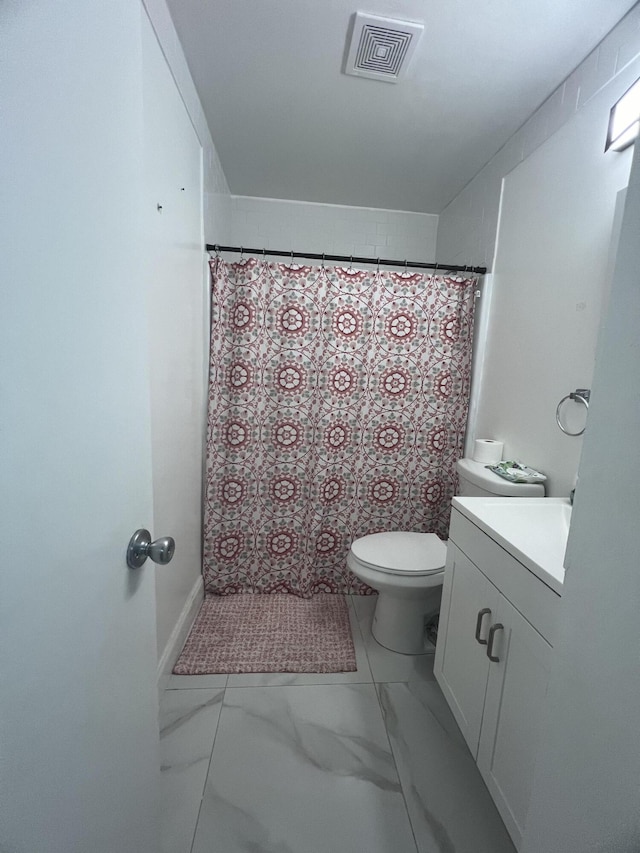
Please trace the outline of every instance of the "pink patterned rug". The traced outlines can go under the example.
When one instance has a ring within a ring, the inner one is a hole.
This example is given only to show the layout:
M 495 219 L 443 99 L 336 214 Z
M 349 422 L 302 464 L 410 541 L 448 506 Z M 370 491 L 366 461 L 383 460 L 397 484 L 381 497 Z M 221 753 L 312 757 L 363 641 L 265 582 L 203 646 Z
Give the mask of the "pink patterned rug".
M 309 672 L 320 673 L 353 671 L 357 669 L 350 626 L 348 606 L 343 595 L 319 594 L 308 600 L 287 594 L 237 594 L 222 597 L 214 595 L 206 596 L 173 672 L 179 675 L 197 675 L 223 673 Z

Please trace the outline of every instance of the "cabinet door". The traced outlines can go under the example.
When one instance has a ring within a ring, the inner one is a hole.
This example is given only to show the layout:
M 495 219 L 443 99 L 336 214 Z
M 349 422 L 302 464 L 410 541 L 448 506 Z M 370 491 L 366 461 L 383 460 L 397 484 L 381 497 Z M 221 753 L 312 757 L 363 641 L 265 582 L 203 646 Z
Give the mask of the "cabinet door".
M 450 541 L 444 582 L 434 672 L 447 701 L 474 757 L 477 755 L 489 666 L 485 644 L 490 625 L 495 621 L 495 613 L 500 595 L 496 589 L 470 560 Z
M 540 726 L 546 694 L 553 649 L 546 641 L 503 596 L 499 595 L 498 609 L 492 623 L 505 626 L 496 630 L 492 650 L 499 661 L 490 664 L 477 764 L 516 847 L 520 845 L 528 812 Z

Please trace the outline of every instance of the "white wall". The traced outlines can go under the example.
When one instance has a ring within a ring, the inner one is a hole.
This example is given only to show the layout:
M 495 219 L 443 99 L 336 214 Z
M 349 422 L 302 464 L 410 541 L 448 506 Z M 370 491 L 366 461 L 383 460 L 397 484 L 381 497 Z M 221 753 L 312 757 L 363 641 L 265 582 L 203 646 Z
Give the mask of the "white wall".
M 149 309 L 151 356 L 151 399 L 154 489 L 154 536 L 169 535 L 176 537 L 176 554 L 170 566 L 155 566 L 156 584 L 158 671 L 160 689 L 184 640 L 201 597 L 202 483 L 207 379 L 208 301 L 209 272 L 203 257 L 204 242 L 224 242 L 229 239 L 231 196 L 209 129 L 165 0 L 142 0 L 148 16 L 143 16 L 143 72 L 146 96 L 145 111 L 147 184 L 151 196 L 145 200 L 149 242 Z M 164 206 L 161 215 L 156 211 L 156 201 Z
M 603 154 L 610 106 L 640 74 L 640 6 L 634 8 L 494 157 L 441 214 L 438 232 L 438 258 L 450 262 L 482 264 L 493 270 L 491 304 L 481 299 L 479 319 L 489 327 L 482 376 L 476 376 L 477 407 L 472 407 L 466 446 L 476 437 L 494 437 L 505 441 L 505 458 L 520 458 L 549 474 L 548 490 L 551 495 L 566 495 L 574 484 L 583 439 L 564 436 L 555 423 L 557 401 L 574 389 L 591 385 L 596 336 L 608 282 L 607 263 L 617 193 L 626 184 L 631 152 Z M 567 403 L 562 410 L 570 428 L 580 429 L 585 421 L 577 404 Z
M 231 245 L 288 250 L 387 258 L 401 260 L 434 261 L 438 220 L 436 215 L 399 211 L 241 196 L 231 196 Z
M 637 528 L 640 503 L 640 458 L 637 445 L 640 404 L 640 149 L 638 144 L 624 215 L 608 316 L 598 346 L 589 427 L 585 440 L 566 558 L 567 571 L 547 703 L 547 718 L 543 730 L 522 853 L 634 853 L 640 849 L 640 749 L 638 742 L 640 631 L 640 581 Z
M 529 156 L 577 113 L 586 107 L 594 96 L 640 54 L 640 4 L 637 4 L 620 22 L 601 43 L 550 96 L 439 215 L 437 257 L 444 262 L 486 266 L 492 268 L 496 238 L 502 178 Z
M 627 183 L 632 151 L 603 153 L 610 105 L 640 74 L 640 61 L 636 61 L 601 91 L 577 115 L 519 165 L 504 180 L 498 241 L 494 266 L 492 308 L 489 324 L 486 360 L 477 416 L 476 434 L 505 440 L 505 458 L 520 458 L 548 474 L 548 494 L 567 495 L 574 484 L 583 438 L 565 436 L 554 421 L 557 402 L 575 388 L 591 388 L 597 334 L 607 291 L 608 259 L 617 194 Z M 573 432 L 585 426 L 584 408 L 567 400 L 562 409 L 563 420 Z
M 206 242 L 226 242 L 229 237 L 230 207 L 230 197 L 228 184 L 212 139 L 210 129 L 208 125 L 179 40 L 165 0 L 142 0 L 186 108 L 203 149 L 204 179 L 204 233 Z
M 172 636 L 179 623 L 188 619 L 192 609 L 187 603 L 201 598 L 202 487 L 204 404 L 206 389 L 206 356 L 205 311 L 208 282 L 203 272 L 203 234 L 202 149 L 147 16 L 142 17 L 145 182 L 144 219 L 147 234 L 148 306 L 150 353 L 150 392 L 154 514 L 152 536 L 171 535 L 176 539 L 176 552 L 170 565 L 154 565 L 157 612 L 157 646 L 161 675 L 172 666 L 178 640 Z

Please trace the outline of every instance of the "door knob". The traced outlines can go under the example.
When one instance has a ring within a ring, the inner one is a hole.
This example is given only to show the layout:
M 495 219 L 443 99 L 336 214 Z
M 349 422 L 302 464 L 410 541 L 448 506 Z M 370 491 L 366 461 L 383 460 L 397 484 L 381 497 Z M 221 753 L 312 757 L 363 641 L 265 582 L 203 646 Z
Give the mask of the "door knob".
M 135 532 L 130 541 L 127 550 L 127 565 L 133 569 L 140 568 L 149 556 L 155 563 L 164 565 L 170 562 L 175 552 L 175 540 L 170 537 L 159 538 L 152 542 L 149 530 L 140 529 Z

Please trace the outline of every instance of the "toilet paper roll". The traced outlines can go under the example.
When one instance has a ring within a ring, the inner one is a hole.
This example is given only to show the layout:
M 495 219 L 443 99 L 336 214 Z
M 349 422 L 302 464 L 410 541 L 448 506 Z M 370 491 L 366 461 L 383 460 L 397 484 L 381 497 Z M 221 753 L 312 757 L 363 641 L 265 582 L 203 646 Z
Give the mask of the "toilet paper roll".
M 504 442 L 491 439 L 476 439 L 474 445 L 473 460 L 486 465 L 491 465 L 496 464 L 501 461 L 504 447 Z

